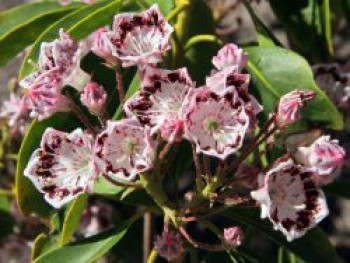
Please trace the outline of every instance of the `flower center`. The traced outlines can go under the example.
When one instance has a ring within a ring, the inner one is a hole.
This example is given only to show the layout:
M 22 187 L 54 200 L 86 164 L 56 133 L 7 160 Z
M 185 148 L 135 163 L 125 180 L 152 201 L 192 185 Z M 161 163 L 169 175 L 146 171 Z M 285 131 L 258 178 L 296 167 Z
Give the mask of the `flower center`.
M 129 137 L 125 138 L 122 144 L 122 147 L 123 151 L 129 154 L 133 152 L 137 144 L 137 142 L 135 138 L 134 138 Z
M 269 194 L 271 199 L 272 200 L 276 203 L 279 204 L 283 203 L 283 202 L 285 198 L 285 194 L 283 189 L 276 186 L 271 186 L 269 190 Z
M 218 130 L 220 125 L 219 126 L 219 121 L 216 117 L 210 116 L 211 117 L 207 117 L 204 121 L 204 130 L 209 133 L 213 133 L 217 131 Z

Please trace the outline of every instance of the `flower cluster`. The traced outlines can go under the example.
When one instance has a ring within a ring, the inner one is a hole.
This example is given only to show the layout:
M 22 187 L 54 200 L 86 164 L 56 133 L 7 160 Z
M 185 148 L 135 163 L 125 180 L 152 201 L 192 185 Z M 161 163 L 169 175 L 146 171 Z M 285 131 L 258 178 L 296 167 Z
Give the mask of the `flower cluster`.
M 254 132 L 259 124 L 257 115 L 264 110 L 256 98 L 249 93 L 250 75 L 244 71 L 248 55 L 235 44 L 226 44 L 212 59 L 214 68 L 202 87 L 197 87 L 186 68 L 164 69 L 157 66 L 170 47 L 169 39 L 173 29 L 160 12 L 158 6 L 154 5 L 140 14 L 131 13 L 116 15 L 112 29 L 102 28 L 92 35 L 93 43 L 88 48 L 105 60 L 105 65 L 116 70 L 118 90 L 124 118 L 120 120 L 107 120 L 106 107 L 108 96 L 103 86 L 90 80 L 86 73 L 80 74 L 79 60 L 84 54 L 68 35 L 61 31 L 59 40 L 43 44 L 39 59 L 39 69 L 21 82 L 28 90 L 26 96 L 30 101 L 30 108 L 41 120 L 55 112 L 69 110 L 72 106 L 67 97 L 61 93 L 63 87 L 69 83 L 71 73 L 75 76 L 75 88 L 81 91 L 80 102 L 94 115 L 99 116 L 99 126 L 85 125 L 88 130 L 77 129 L 69 134 L 49 128 L 44 133 L 40 147 L 34 153 L 24 173 L 53 207 L 60 208 L 83 192 L 93 192 L 94 179 L 102 177 L 119 186 L 143 187 L 163 209 L 166 216 L 188 242 L 195 246 L 210 250 L 226 249 L 241 244 L 243 229 L 236 227 L 225 229 L 220 245 L 210 245 L 197 242 L 186 232 L 183 224 L 206 215 L 213 205 L 255 202 L 261 206 L 261 216 L 271 220 L 275 228 L 283 232 L 289 241 L 301 236 L 326 216 L 328 212 L 326 202 L 320 186 L 331 181 L 346 154 L 335 140 L 323 135 L 308 144 L 300 144 L 262 172 L 257 169 L 249 169 L 249 173 L 241 167 L 247 167 L 247 157 L 255 151 L 273 135 L 281 132 L 302 117 L 302 108 L 316 95 L 311 91 L 296 90 L 284 95 L 265 126 L 256 136 Z M 171 160 L 167 159 L 179 143 L 191 144 L 193 148 L 193 161 L 196 172 L 196 192 L 188 203 L 179 207 L 171 204 L 160 184 L 154 186 L 164 178 L 164 168 Z M 167 225 L 162 235 L 156 238 L 155 247 L 161 255 L 171 261 L 182 252 L 182 242 L 179 234 L 168 230 Z M 141 81 L 139 90 L 124 102 L 120 67 L 137 66 Z M 236 189 L 237 185 L 249 191 L 243 196 Z M 79 116 L 85 124 L 90 120 L 80 112 Z

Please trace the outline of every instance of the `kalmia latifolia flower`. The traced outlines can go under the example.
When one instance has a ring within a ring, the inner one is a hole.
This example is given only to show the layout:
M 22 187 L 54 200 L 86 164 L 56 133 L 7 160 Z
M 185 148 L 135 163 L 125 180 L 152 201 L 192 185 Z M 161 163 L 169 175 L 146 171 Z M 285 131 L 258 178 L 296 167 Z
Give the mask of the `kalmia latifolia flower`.
M 236 97 L 234 92 L 227 93 L 226 95 L 221 97 L 207 89 L 203 88 L 199 88 L 195 93 L 191 99 L 191 101 L 186 113 L 185 129 L 186 135 L 189 139 L 195 143 L 197 152 L 202 152 L 205 154 L 214 156 L 224 160 L 229 155 L 240 149 L 244 138 L 250 123 L 249 118 L 245 111 L 243 103 L 240 99 Z
M 162 137 L 172 142 L 181 140 L 183 133 L 183 112 L 194 85 L 185 68 L 178 69 L 173 71 L 160 69 L 149 68 L 145 68 L 144 76 L 142 82 L 142 87 L 141 91 L 135 94 L 132 98 L 128 100 L 125 106 L 125 111 L 130 117 L 135 116 L 137 117 L 141 124 L 151 127 L 151 131 L 152 135 L 159 131 L 161 132 Z
M 224 239 L 226 244 L 236 247 L 241 245 L 242 244 L 242 240 L 244 235 L 243 231 L 241 227 L 235 226 L 236 227 L 225 228 L 224 231 Z
M 154 246 L 157 251 L 161 257 L 163 257 L 169 261 L 169 262 L 175 259 L 180 256 L 183 252 L 183 247 L 181 238 L 179 234 L 175 232 L 169 231 L 167 224 L 164 228 L 164 230 L 161 235 L 158 235 L 155 237 Z
M 100 172 L 112 177 L 123 180 L 133 180 L 137 174 L 148 170 L 152 168 L 155 155 L 155 149 L 156 145 L 150 134 L 149 129 L 141 126 L 137 120 L 126 119 L 116 122 L 108 122 L 107 129 L 97 137 L 95 145 L 95 158 Z
M 277 111 L 276 120 L 279 127 L 283 127 L 291 124 L 299 120 L 301 116 L 300 109 L 305 106 L 307 102 L 308 102 L 314 98 L 315 94 L 313 91 L 304 91 L 296 90 L 286 94 L 280 98 Z
M 40 148 L 34 152 L 23 174 L 30 179 L 38 190 L 44 194 L 45 200 L 55 208 L 59 208 L 74 199 L 80 194 L 92 189 L 92 184 L 96 176 L 95 167 L 93 161 L 93 138 L 89 135 L 85 134 L 80 128 L 70 133 L 66 133 L 55 130 L 49 127 L 43 135 Z
M 338 140 L 331 140 L 329 136 L 321 136 L 314 142 L 308 147 L 299 147 L 295 155 L 296 160 L 300 163 L 306 166 L 313 168 L 316 172 L 315 176 L 318 183 L 322 184 L 326 184 L 331 182 L 335 177 L 335 171 L 344 163 L 345 155 L 345 151 L 339 144 Z
M 111 32 L 108 28 L 104 27 L 105 28 L 100 28 L 94 35 L 94 41 L 91 50 L 94 53 L 105 60 L 107 65 L 111 67 L 115 66 L 117 63 L 117 59 L 113 54 L 113 46 L 109 39 L 109 34 L 111 34 Z
M 116 15 L 114 21 L 112 30 L 109 34 L 110 41 L 113 46 L 113 55 L 122 61 L 122 65 L 125 67 L 136 65 L 140 66 L 143 65 L 156 64 L 161 61 L 162 54 L 170 48 L 169 38 L 174 29 L 171 26 L 160 12 L 158 5 L 153 5 L 147 10 L 139 14 L 132 13 Z
M 87 84 L 84 88 L 80 98 L 82 103 L 89 109 L 91 113 L 97 116 L 99 116 L 105 109 L 107 98 L 107 94 L 104 88 L 96 83 L 92 82 Z
M 24 100 L 23 96 L 12 93 L 9 99 L 3 102 L 3 104 L 1 108 L 0 109 L 0 117 L 2 118 L 6 118 L 9 126 L 12 127 L 16 126 L 21 119 L 25 119 L 28 117 L 29 111 L 27 102 Z
M 80 68 L 80 60 L 90 47 L 86 46 L 82 51 L 82 46 L 75 43 L 67 34 L 60 30 L 60 38 L 48 43 L 42 43 L 38 63 L 39 69 L 22 80 L 20 84 L 23 88 L 27 90 L 26 95 L 27 100 L 30 104 L 31 114 L 32 117 L 37 117 L 41 120 L 49 117 L 56 112 L 65 112 L 70 110 L 69 99 L 65 96 L 61 94 L 62 88 L 66 85 L 70 85 L 79 90 L 80 90 L 84 87 L 86 83 L 90 81 L 90 76 Z
M 304 235 L 308 230 L 312 228 L 328 215 L 328 210 L 325 197 L 322 191 L 318 188 L 314 178 L 314 171 L 296 164 L 290 157 L 279 159 L 269 171 L 259 176 L 259 189 L 255 191 L 251 192 L 251 196 L 261 205 L 261 218 L 268 217 L 273 224 L 275 229 L 281 231 L 286 237 L 289 242 Z
M 244 51 L 244 50 L 240 48 L 236 45 L 232 43 L 228 44 L 227 44 L 222 48 L 220 49 L 217 55 L 213 57 L 212 62 L 215 67 L 219 70 L 222 70 L 228 67 L 232 66 L 236 66 L 240 69 L 244 68 L 245 65 L 247 60 L 247 55 Z

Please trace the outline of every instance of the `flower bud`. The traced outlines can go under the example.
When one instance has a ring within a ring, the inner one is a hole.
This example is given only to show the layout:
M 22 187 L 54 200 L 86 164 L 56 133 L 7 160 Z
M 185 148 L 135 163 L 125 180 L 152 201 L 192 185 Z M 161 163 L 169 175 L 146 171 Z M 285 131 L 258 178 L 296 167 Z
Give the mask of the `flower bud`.
M 225 241 L 228 245 L 236 247 L 241 245 L 244 233 L 241 227 L 235 226 L 236 227 L 225 228 L 224 231 L 224 239 Z
M 91 82 L 84 87 L 83 92 L 81 95 L 81 102 L 89 109 L 91 113 L 98 116 L 104 110 L 107 98 L 107 94 L 103 87 L 98 85 L 97 83 Z
M 154 246 L 157 251 L 159 255 L 165 258 L 169 261 L 170 261 L 176 258 L 182 254 L 183 250 L 182 240 L 181 239 L 179 234 L 174 232 L 169 231 L 168 226 L 169 225 L 165 225 L 163 233 L 161 235 L 157 235 L 155 239 Z
M 299 120 L 301 116 L 300 115 L 300 108 L 304 107 L 307 102 L 313 99 L 315 94 L 314 91 L 302 91 L 296 90 L 282 96 L 279 102 L 276 118 L 277 123 L 279 127 L 284 127 L 289 125 Z

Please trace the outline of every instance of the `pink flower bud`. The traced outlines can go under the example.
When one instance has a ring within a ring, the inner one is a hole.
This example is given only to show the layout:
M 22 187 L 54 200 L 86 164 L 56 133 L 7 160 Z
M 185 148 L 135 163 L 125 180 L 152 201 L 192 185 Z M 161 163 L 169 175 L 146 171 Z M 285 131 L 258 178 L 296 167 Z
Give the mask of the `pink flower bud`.
M 227 67 L 232 66 L 236 66 L 240 69 L 242 69 L 245 65 L 247 58 L 247 56 L 243 49 L 241 49 L 236 45 L 231 43 L 226 45 L 221 49 L 220 49 L 216 56 L 213 57 L 212 62 L 214 65 L 218 70 L 222 70 Z
M 279 127 L 283 127 L 293 123 L 299 120 L 301 116 L 300 115 L 300 108 L 304 107 L 306 103 L 307 102 L 313 99 L 315 94 L 314 91 L 302 91 L 296 90 L 282 96 L 279 102 L 276 119 Z
M 329 183 L 334 180 L 335 176 L 335 171 L 343 164 L 345 157 L 345 150 L 339 145 L 338 140 L 331 140 L 329 136 L 320 136 L 310 147 L 299 147 L 295 155 L 296 160 L 300 163 L 304 165 L 312 168 L 316 171 L 315 175 L 318 183 L 323 184 Z
M 98 85 L 97 83 L 91 82 L 84 87 L 83 92 L 81 95 L 81 102 L 89 109 L 92 114 L 96 115 L 100 115 L 103 110 L 104 110 L 107 98 L 107 94 L 103 87 Z
M 161 235 L 157 235 L 155 239 L 154 246 L 157 251 L 159 255 L 165 258 L 169 261 L 170 261 L 176 258 L 182 254 L 183 250 L 182 240 L 181 239 L 179 234 L 174 232 L 169 231 L 168 227 L 169 226 L 165 225 L 163 233 Z
M 224 239 L 227 244 L 235 247 L 241 245 L 244 233 L 241 227 L 235 226 L 236 227 L 225 228 L 224 231 Z

